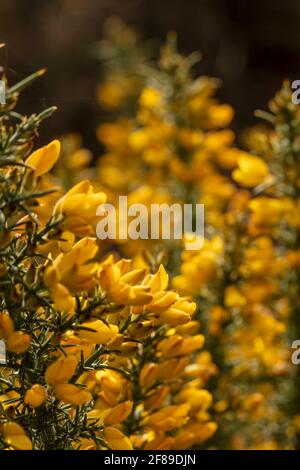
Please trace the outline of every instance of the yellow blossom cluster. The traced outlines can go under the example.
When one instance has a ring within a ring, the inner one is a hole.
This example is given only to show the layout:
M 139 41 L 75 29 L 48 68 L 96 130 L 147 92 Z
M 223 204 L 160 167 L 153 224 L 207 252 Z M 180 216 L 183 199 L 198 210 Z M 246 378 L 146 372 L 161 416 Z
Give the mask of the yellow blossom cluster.
M 292 103 L 289 84 L 285 84 L 270 105 L 270 113 L 261 113 L 270 126 L 247 132 L 243 150 L 234 146 L 234 133 L 227 128 L 234 114 L 228 105 L 219 104 L 214 95 L 219 82 L 206 77 L 194 78 L 191 71 L 196 56 L 184 57 L 177 53 L 175 36 L 170 35 L 161 52 L 157 65 L 150 65 L 143 76 L 144 84 L 135 101 L 124 114 L 124 97 L 122 107 L 115 106 L 115 118 L 99 126 L 96 134 L 107 151 L 99 160 L 95 179 L 101 188 L 106 188 L 109 199 L 115 201 L 118 194 L 126 194 L 135 202 L 144 202 L 146 193 L 159 202 L 205 203 L 206 235 L 203 247 L 198 251 L 191 251 L 166 242 L 155 244 L 167 260 L 173 287 L 182 295 L 193 295 L 200 307 L 197 316 L 206 337 L 206 346 L 212 357 L 217 375 L 210 384 L 216 400 L 214 410 L 219 429 L 215 442 L 218 448 L 298 448 L 299 375 L 292 366 L 290 349 L 293 339 L 299 338 L 299 150 L 299 110 Z M 150 260 L 146 251 L 156 247 L 142 240 L 121 245 L 121 250 L 134 256 L 139 266 Z M 131 73 L 123 67 L 122 73 L 129 81 Z
M 94 188 L 88 179 L 82 180 L 66 191 L 49 173 L 55 164 L 59 175 L 61 143 L 57 140 L 31 152 L 38 125 L 52 110 L 14 122 L 4 105 L 1 120 L 4 136 L 13 134 L 13 141 L 3 136 L 4 157 L 1 161 L 1 261 L 0 278 L 1 286 L 0 339 L 6 346 L 6 361 L 0 368 L 0 449 L 42 449 L 183 449 L 204 443 L 216 432 L 217 426 L 209 413 L 214 399 L 206 387 L 207 379 L 215 373 L 211 357 L 202 351 L 205 339 L 199 332 L 199 322 L 195 319 L 196 305 L 190 297 L 184 296 L 169 288 L 169 277 L 163 265 L 159 263 L 151 270 L 134 266 L 131 260 L 103 253 L 94 235 L 97 221 L 96 211 L 107 199 L 106 194 Z M 18 95 L 15 90 L 7 106 L 15 106 Z M 8 126 L 15 126 L 15 133 L 8 133 Z
M 192 67 L 198 59 L 197 53 L 186 57 L 178 54 L 175 35 L 169 35 L 156 63 L 149 60 L 147 47 L 129 27 L 114 19 L 109 23 L 107 37 L 100 44 L 99 54 L 105 65 L 104 78 L 97 91 L 98 101 L 109 114 L 95 132 L 104 149 L 94 168 L 92 156 L 75 133 L 33 151 L 38 125 L 55 110 L 51 108 L 37 115 L 25 117 L 12 112 L 22 88 L 40 76 L 41 71 L 7 90 L 7 104 L 1 105 L 0 210 L 0 339 L 6 347 L 6 363 L 0 366 L 0 449 L 152 450 L 201 448 L 226 449 L 300 449 L 300 371 L 291 361 L 291 342 L 300 338 L 300 242 L 300 175 L 299 171 L 300 111 L 292 102 L 289 84 L 285 84 L 269 105 L 270 112 L 260 114 L 268 125 L 246 132 L 242 148 L 238 148 L 230 126 L 234 110 L 215 99 L 219 80 L 206 77 L 194 77 Z M 130 204 L 205 204 L 205 238 L 199 250 L 188 250 L 184 240 L 139 240 L 121 239 L 101 241 L 96 238 L 99 209 L 107 202 L 116 204 L 120 195 L 127 195 Z

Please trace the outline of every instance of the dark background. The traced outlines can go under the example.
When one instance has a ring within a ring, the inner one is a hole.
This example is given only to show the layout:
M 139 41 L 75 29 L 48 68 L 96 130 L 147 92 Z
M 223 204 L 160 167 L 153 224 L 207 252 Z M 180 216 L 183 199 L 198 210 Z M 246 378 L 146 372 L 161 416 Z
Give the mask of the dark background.
M 111 15 L 118 15 L 125 21 L 141 30 L 145 39 L 155 37 L 163 40 L 169 30 L 177 30 L 179 38 L 179 45 L 182 52 L 202 51 L 203 58 L 196 72 L 202 74 L 220 77 L 224 84 L 218 95 L 221 101 L 232 104 L 236 112 L 234 126 L 237 131 L 255 122 L 253 111 L 258 108 L 266 108 L 268 101 L 280 86 L 283 78 L 300 79 L 300 0 L 76 0 L 0 0 L 0 42 L 5 42 L 8 46 L 0 51 L 0 64 L 4 65 L 11 84 L 42 67 L 47 67 L 48 73 L 40 82 L 27 91 L 21 102 L 21 109 L 27 112 L 38 111 L 49 105 L 58 105 L 59 111 L 42 128 L 41 137 L 43 141 L 68 131 L 79 131 L 83 136 L 85 145 L 97 151 L 95 128 L 101 116 L 95 97 L 95 91 L 102 69 L 89 52 L 91 44 L 102 38 L 104 21 Z

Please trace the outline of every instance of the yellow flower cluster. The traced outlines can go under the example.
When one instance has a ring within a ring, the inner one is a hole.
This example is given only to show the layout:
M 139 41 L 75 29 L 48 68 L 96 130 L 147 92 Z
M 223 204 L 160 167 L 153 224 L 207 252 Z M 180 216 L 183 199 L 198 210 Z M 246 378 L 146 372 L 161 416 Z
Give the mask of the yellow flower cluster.
M 299 337 L 299 210 L 299 155 L 298 148 L 300 125 L 298 109 L 292 102 L 288 83 L 270 104 L 271 114 L 263 114 L 272 125 L 272 130 L 265 128 L 248 132 L 245 151 L 234 146 L 234 133 L 226 128 L 234 115 L 230 107 L 218 103 L 214 96 L 218 81 L 205 77 L 193 79 L 190 68 L 196 57 L 182 57 L 177 52 L 174 37 L 170 36 L 161 53 L 157 66 L 150 67 L 144 77 L 144 84 L 135 103 L 125 115 L 120 107 L 114 121 L 99 125 L 97 135 L 107 152 L 99 159 L 96 180 L 106 191 L 113 202 L 118 194 L 127 194 L 135 202 L 144 202 L 148 193 L 162 202 L 205 203 L 206 235 L 203 247 L 198 251 L 191 251 L 175 247 L 166 241 L 157 247 L 167 256 L 173 287 L 182 295 L 193 295 L 201 307 L 197 316 L 206 335 L 206 346 L 218 368 L 218 377 L 211 386 L 217 401 L 214 406 L 215 416 L 219 424 L 217 446 L 229 448 L 297 448 L 297 417 L 299 413 L 299 374 L 293 372 L 290 357 L 291 341 Z M 140 241 L 121 246 L 124 253 L 129 252 L 141 263 L 141 252 L 149 249 L 149 242 Z M 121 73 L 129 79 L 131 73 L 123 68 Z M 292 412 L 287 409 L 291 399 L 293 403 Z
M 4 287 L 1 293 L 0 340 L 4 340 L 7 351 L 6 364 L 0 366 L 0 449 L 161 449 L 186 448 L 204 443 L 218 428 L 208 412 L 213 403 L 212 395 L 205 388 L 208 377 L 214 373 L 211 357 L 203 352 L 204 336 L 198 333 L 200 324 L 194 318 L 196 306 L 192 299 L 169 289 L 169 277 L 163 265 L 159 263 L 152 272 L 145 268 L 134 267 L 131 260 L 102 254 L 95 237 L 96 209 L 106 201 L 107 195 L 93 188 L 89 180 L 82 180 L 66 192 L 61 188 L 56 188 L 49 172 L 58 161 L 61 148 L 60 142 L 56 140 L 28 155 L 28 150 L 24 152 L 23 121 L 15 132 L 19 139 L 14 143 L 15 159 L 1 167 L 1 189 L 5 195 L 2 208 L 3 232 L 1 239 L 1 282 Z M 45 115 L 31 118 L 32 133 L 27 135 L 29 150 L 39 122 Z
M 289 85 L 285 84 L 270 104 L 270 113 L 263 113 L 272 128 L 255 129 L 246 133 L 244 149 L 234 146 L 235 135 L 228 127 L 233 117 L 232 107 L 219 103 L 215 96 L 219 81 L 206 77 L 194 78 L 191 69 L 197 56 L 182 57 L 177 51 L 175 38 L 171 34 L 163 47 L 157 65 L 139 66 L 148 60 L 133 31 L 114 19 L 108 37 L 102 43 L 102 56 L 107 59 L 105 79 L 96 92 L 101 106 L 117 115 L 97 128 L 97 135 L 105 150 L 93 169 L 91 155 L 76 135 L 66 136 L 32 152 L 38 126 L 54 109 L 24 118 L 11 112 L 18 99 L 18 84 L 7 91 L 7 104 L 2 107 L 1 122 L 3 155 L 0 160 L 0 253 L 0 340 L 6 342 L 7 363 L 0 366 L 0 449 L 106 449 L 119 450 L 142 449 L 184 449 L 204 447 L 243 449 L 288 449 L 300 447 L 300 372 L 292 365 L 290 348 L 293 340 L 300 338 L 299 243 L 300 176 L 299 170 L 300 112 L 292 103 Z M 107 202 L 116 203 L 119 195 L 127 195 L 129 204 L 139 202 L 149 207 L 153 203 L 203 203 L 205 207 L 205 239 L 201 250 L 186 250 L 184 243 L 150 240 L 114 240 L 100 241 L 95 238 L 98 208 Z M 27 79 L 28 84 L 39 76 L 40 72 Z

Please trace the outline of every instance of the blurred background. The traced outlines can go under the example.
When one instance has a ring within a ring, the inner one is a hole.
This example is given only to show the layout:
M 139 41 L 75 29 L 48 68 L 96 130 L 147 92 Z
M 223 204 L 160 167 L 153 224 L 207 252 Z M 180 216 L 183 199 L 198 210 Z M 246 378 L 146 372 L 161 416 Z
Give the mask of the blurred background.
M 300 79 L 300 0 L 42 0 L 0 0 L 0 40 L 8 46 L 0 51 L 0 58 L 11 84 L 40 68 L 47 67 L 48 74 L 23 95 L 21 106 L 26 113 L 37 111 L 51 105 L 57 105 L 59 109 L 54 117 L 41 130 L 42 142 L 68 131 L 81 132 L 85 145 L 95 151 L 100 150 L 95 135 L 95 127 L 101 120 L 101 111 L 95 99 L 95 91 L 101 76 L 101 65 L 93 54 L 93 45 L 103 37 L 103 24 L 111 15 L 118 16 L 140 31 L 145 39 L 153 37 L 163 41 L 168 31 L 174 30 L 178 33 L 179 47 L 182 52 L 202 51 L 202 60 L 196 68 L 197 73 L 221 78 L 223 85 L 219 92 L 220 101 L 231 104 L 236 111 L 234 127 L 237 131 L 255 122 L 253 111 L 258 108 L 265 108 L 269 100 L 285 78 Z

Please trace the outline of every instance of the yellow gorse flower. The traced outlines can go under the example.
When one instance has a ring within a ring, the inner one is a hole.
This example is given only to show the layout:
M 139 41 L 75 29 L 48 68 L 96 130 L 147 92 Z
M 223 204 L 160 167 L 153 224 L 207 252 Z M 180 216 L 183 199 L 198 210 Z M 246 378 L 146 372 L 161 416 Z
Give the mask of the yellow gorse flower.
M 245 153 L 238 157 L 237 164 L 238 162 L 238 168 L 233 171 L 233 176 L 234 180 L 246 187 L 253 187 L 263 183 L 269 176 L 269 168 L 267 164 L 260 158 L 254 156 L 248 155 Z
M 83 323 L 79 326 L 82 328 L 79 333 L 79 337 L 89 342 L 96 344 L 106 344 L 114 338 L 118 333 L 118 327 L 115 325 L 106 325 L 103 321 L 99 320 L 92 320 Z
M 74 374 L 76 370 L 78 365 L 78 361 L 76 357 L 72 355 L 68 355 L 67 357 L 63 357 L 59 359 L 50 365 L 47 369 L 45 373 L 45 379 L 48 384 L 55 385 L 64 383 L 68 381 Z
M 2 427 L 2 433 L 5 441 L 10 448 L 17 450 L 32 450 L 32 443 L 21 426 L 14 422 L 5 422 Z
M 77 235 L 82 236 L 90 235 L 95 233 L 95 227 L 99 219 L 96 214 L 98 207 L 106 201 L 106 195 L 102 192 L 95 193 L 92 186 L 88 180 L 86 180 L 79 183 L 66 193 L 57 203 L 54 209 L 54 214 L 63 216 L 62 227 L 67 230 Z
M 54 302 L 59 311 L 62 311 L 70 314 L 74 314 L 75 304 L 73 294 L 80 292 L 86 289 L 90 289 L 96 285 L 95 273 L 96 267 L 95 263 L 90 262 L 94 257 L 98 250 L 95 239 L 86 237 L 74 244 L 70 251 L 66 253 L 62 253 L 46 268 L 44 276 L 44 281 L 47 287 L 51 290 L 51 294 Z
M 39 149 L 34 152 L 26 159 L 25 163 L 29 166 L 33 168 L 34 175 L 37 177 L 41 176 L 49 172 L 58 159 L 59 158 L 60 150 L 61 146 L 59 140 L 53 140 L 52 142 L 45 146 Z
M 27 390 L 24 398 L 24 402 L 34 408 L 36 408 L 40 406 L 46 401 L 47 397 L 47 393 L 45 389 L 42 385 L 36 384 L 31 387 L 31 388 Z
M 92 395 L 87 391 L 80 388 L 75 385 L 67 383 L 59 384 L 55 385 L 55 395 L 57 399 L 63 402 L 76 406 L 80 406 L 91 400 L 92 400 Z

